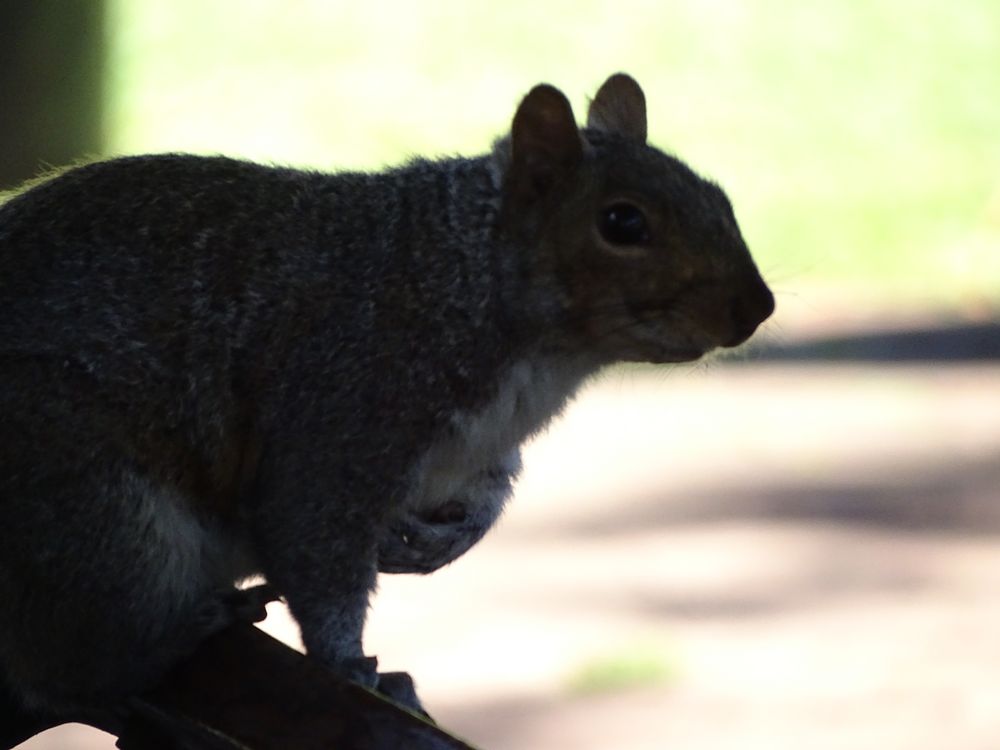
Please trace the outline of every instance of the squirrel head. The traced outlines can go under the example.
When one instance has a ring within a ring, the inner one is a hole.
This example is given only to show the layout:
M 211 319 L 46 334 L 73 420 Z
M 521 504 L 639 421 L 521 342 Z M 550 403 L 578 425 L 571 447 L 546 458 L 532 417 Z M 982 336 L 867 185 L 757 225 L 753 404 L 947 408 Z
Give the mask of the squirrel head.
M 570 103 L 558 89 L 544 83 L 530 90 L 517 110 L 506 149 L 501 228 L 528 257 L 524 259 L 529 277 L 546 299 L 558 298 L 559 333 L 570 346 L 579 346 L 607 360 L 667 362 L 690 361 L 715 348 L 740 345 L 774 311 L 774 298 L 754 265 L 726 195 L 717 185 L 700 177 L 683 162 L 646 144 L 646 99 L 637 82 L 620 72 L 603 83 L 590 105 L 586 128 L 578 129 Z

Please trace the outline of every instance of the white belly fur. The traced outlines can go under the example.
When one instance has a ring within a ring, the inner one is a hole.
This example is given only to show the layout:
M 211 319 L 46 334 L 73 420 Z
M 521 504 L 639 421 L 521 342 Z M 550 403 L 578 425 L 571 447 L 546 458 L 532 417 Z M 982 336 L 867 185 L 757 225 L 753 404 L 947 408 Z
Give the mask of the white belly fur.
M 433 508 L 450 499 L 460 499 L 473 505 L 483 504 L 496 505 L 504 502 L 509 491 L 504 482 L 482 481 L 484 472 L 502 472 L 513 479 L 520 469 L 520 446 L 523 441 L 545 427 L 564 407 L 591 369 L 570 361 L 547 359 L 521 360 L 511 367 L 501 382 L 496 398 L 477 412 L 458 412 L 452 417 L 450 434 L 430 448 L 419 463 L 413 488 L 406 501 L 406 506 L 417 511 Z

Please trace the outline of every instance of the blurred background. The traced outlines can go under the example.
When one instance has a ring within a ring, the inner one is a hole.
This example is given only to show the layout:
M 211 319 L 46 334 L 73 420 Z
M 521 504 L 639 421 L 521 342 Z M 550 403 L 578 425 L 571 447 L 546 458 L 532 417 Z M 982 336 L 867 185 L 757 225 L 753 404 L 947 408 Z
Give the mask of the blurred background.
M 517 496 L 502 524 L 458 563 L 428 578 L 385 577 L 372 611 L 367 645 L 386 669 L 409 669 L 437 720 L 485 748 L 859 748 L 995 748 L 1000 746 L 1000 270 L 1000 4 L 986 0 L 946 4 L 920 0 L 707 0 L 338 2 L 333 0 L 5 0 L 0 6 L 0 190 L 77 159 L 153 151 L 217 153 L 322 169 L 379 168 L 418 155 L 477 154 L 507 128 L 519 97 L 540 80 L 559 85 L 583 118 L 587 100 L 610 73 L 625 69 L 648 94 L 650 140 L 725 186 L 759 265 L 777 294 L 778 312 L 752 345 L 735 357 L 685 367 L 616 369 L 596 379 L 549 432 L 529 446 Z M 23 748 L 111 748 L 110 737 L 65 727 L 27 742 Z M 294 641 L 295 627 L 276 609 L 265 626 Z

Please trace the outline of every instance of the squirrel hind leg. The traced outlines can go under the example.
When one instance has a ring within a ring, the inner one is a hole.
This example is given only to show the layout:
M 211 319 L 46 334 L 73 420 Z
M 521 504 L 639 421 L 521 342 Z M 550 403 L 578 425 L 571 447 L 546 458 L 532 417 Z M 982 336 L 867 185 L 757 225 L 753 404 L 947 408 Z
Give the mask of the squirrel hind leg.
M 28 466 L 3 466 L 0 472 L 0 504 L 15 514 L 17 533 L 0 533 L 0 678 L 32 709 L 72 713 L 93 706 L 106 706 L 153 685 L 179 659 L 194 649 L 205 637 L 238 618 L 226 594 L 233 591 L 210 535 L 173 492 L 128 469 L 114 469 L 114 463 L 91 462 L 86 470 L 60 468 L 84 465 L 78 461 L 54 462 L 50 453 Z

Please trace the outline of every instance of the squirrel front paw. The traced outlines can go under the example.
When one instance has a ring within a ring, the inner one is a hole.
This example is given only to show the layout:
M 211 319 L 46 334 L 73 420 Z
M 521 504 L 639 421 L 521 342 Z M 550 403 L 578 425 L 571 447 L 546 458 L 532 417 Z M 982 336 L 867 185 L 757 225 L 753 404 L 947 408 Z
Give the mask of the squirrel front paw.
M 421 715 L 426 719 L 433 722 L 433 720 L 423 707 L 417 695 L 414 682 L 411 676 L 405 672 L 378 672 L 378 678 L 377 691 L 396 703 Z
M 378 551 L 378 568 L 381 573 L 430 573 L 455 560 L 480 540 L 495 520 L 495 515 L 470 514 L 465 504 L 456 500 L 450 500 L 429 510 L 420 512 L 409 510 L 393 520 L 388 526 L 380 541 Z
M 458 558 L 479 541 L 498 519 L 512 490 L 512 483 L 520 468 L 520 452 L 514 448 L 495 464 L 474 474 L 458 493 L 441 494 L 445 499 L 435 498 L 433 491 L 419 496 L 401 508 L 387 521 L 378 544 L 378 570 L 385 573 L 430 573 Z

